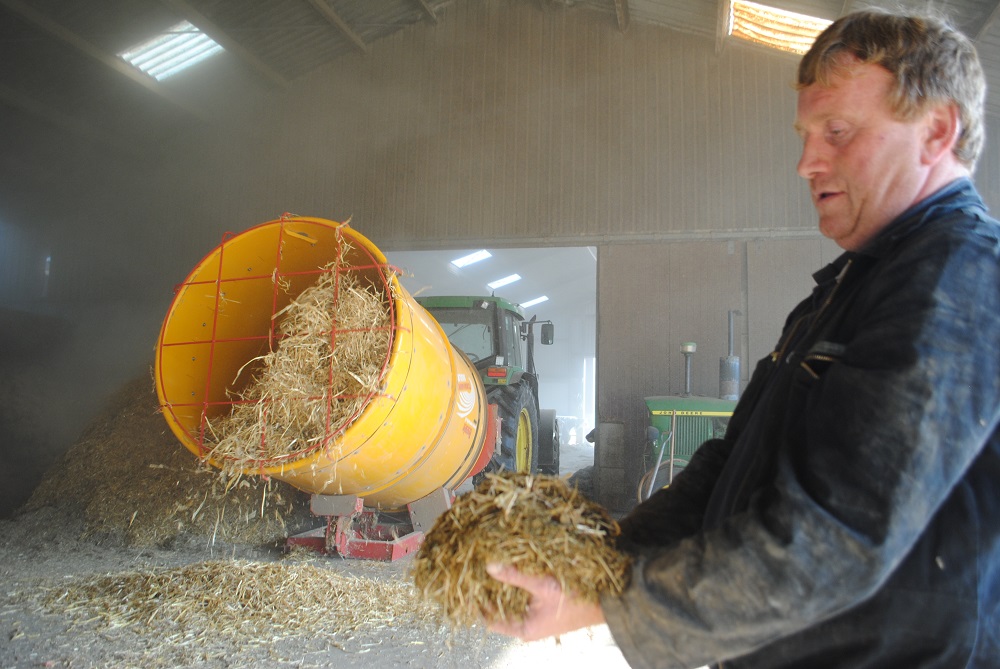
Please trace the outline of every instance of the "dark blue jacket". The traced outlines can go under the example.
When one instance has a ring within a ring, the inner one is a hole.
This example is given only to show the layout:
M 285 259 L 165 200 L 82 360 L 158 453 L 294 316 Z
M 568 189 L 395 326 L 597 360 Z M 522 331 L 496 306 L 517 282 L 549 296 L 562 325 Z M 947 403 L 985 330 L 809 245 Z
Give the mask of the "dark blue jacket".
M 723 439 L 706 442 L 669 489 L 657 493 L 623 520 L 622 546 L 638 555 L 632 583 L 622 596 L 602 601 L 609 628 L 632 667 L 696 667 L 714 662 L 728 669 L 986 668 L 1000 666 L 1000 303 L 1000 226 L 989 217 L 971 182 L 962 178 L 902 214 L 859 253 L 846 253 L 817 274 L 814 293 L 791 312 L 775 352 L 758 363 Z

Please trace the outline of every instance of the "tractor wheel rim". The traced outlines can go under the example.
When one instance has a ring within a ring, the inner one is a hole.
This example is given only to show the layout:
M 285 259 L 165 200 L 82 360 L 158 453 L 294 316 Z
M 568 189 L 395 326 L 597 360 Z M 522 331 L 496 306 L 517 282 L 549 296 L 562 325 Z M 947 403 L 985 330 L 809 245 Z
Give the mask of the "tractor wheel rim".
M 522 409 L 519 415 L 518 420 L 516 442 L 516 471 L 522 473 L 529 473 L 531 458 L 531 450 L 533 446 L 531 443 L 530 418 L 526 409 Z

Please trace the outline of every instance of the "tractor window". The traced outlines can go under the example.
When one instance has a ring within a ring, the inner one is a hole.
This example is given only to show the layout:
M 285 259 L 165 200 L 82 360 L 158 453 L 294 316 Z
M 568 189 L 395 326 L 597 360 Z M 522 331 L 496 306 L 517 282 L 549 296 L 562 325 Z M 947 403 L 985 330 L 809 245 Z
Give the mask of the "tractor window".
M 445 334 L 452 344 L 467 354 L 474 363 L 494 356 L 494 309 L 465 309 L 437 308 L 432 310 L 432 314 L 441 326 Z
M 505 321 L 506 321 L 504 330 L 507 338 L 505 349 L 510 352 L 511 359 L 507 361 L 507 365 L 517 367 L 523 367 L 522 358 L 520 336 L 520 320 L 515 317 L 511 312 L 504 312 Z

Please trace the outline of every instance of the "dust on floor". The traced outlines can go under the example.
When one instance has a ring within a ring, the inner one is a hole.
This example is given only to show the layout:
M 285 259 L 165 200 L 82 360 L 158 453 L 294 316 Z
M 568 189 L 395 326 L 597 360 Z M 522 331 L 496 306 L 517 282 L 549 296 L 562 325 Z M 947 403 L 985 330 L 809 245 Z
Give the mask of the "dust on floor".
M 315 526 L 306 495 L 279 482 L 243 481 L 231 489 L 175 441 L 161 417 L 149 378 L 130 382 L 44 479 L 26 505 L 10 520 L 0 521 L 0 669 L 37 667 L 114 668 L 199 667 L 225 669 L 240 667 L 353 668 L 368 667 L 486 668 L 561 666 L 614 668 L 627 666 L 605 627 L 577 632 L 560 639 L 524 644 L 474 628 L 453 630 L 427 614 L 411 596 L 410 558 L 389 562 L 350 560 L 313 554 L 286 556 L 281 548 L 287 535 Z M 562 455 L 564 468 L 593 459 L 587 445 Z M 245 587 L 244 580 L 268 576 L 267 587 Z M 282 606 L 298 609 L 281 616 Z

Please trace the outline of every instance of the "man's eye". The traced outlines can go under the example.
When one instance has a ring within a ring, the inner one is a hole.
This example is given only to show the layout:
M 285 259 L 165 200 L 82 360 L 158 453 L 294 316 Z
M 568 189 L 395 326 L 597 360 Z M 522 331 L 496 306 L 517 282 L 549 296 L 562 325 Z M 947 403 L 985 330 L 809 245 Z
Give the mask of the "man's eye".
M 847 129 L 842 127 L 832 127 L 827 129 L 827 137 L 831 140 L 839 140 L 844 138 L 847 133 Z

